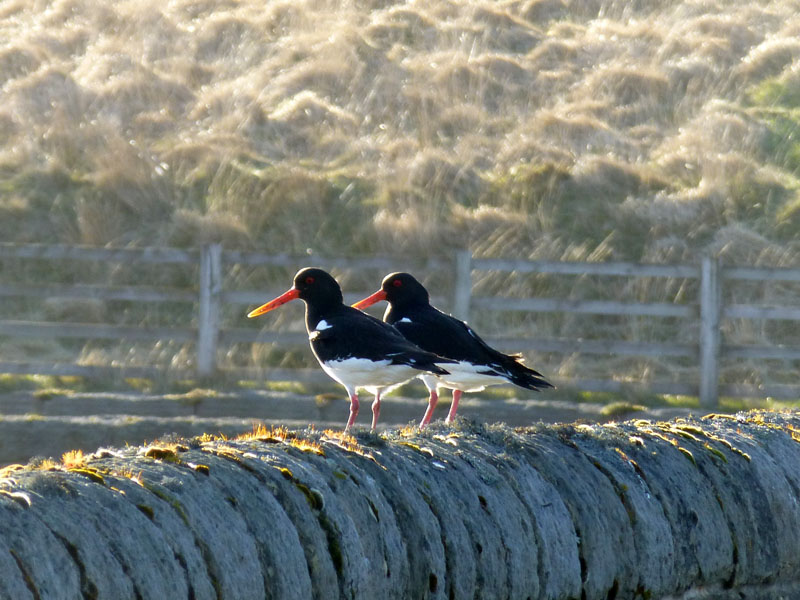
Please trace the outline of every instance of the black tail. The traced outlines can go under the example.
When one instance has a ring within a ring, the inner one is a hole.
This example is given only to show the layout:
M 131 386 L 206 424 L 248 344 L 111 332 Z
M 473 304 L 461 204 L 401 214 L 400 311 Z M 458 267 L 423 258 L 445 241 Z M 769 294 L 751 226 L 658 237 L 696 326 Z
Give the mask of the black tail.
M 438 355 L 420 350 L 416 352 L 403 352 L 392 357 L 393 363 L 398 364 L 405 364 L 421 371 L 427 371 L 436 375 L 447 375 L 451 373 L 438 365 L 445 363 L 453 363 L 458 362 Z
M 441 367 L 434 363 L 425 369 L 437 375 L 449 375 L 450 372 Z M 455 362 L 449 360 L 446 362 Z
M 547 381 L 542 377 L 526 374 L 522 375 L 515 375 L 510 378 L 511 382 L 516 385 L 527 389 L 538 390 L 550 388 L 554 388 L 555 386 Z
M 516 385 L 527 389 L 538 390 L 556 387 L 545 380 L 542 374 L 521 364 L 515 359 L 513 363 L 504 365 L 504 369 L 509 380 Z

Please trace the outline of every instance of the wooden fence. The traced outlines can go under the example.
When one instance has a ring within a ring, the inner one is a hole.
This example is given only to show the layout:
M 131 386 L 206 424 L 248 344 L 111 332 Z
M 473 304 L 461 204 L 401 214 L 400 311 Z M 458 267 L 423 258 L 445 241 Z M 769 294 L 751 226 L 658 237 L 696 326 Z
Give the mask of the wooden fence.
M 800 321 L 800 306 L 724 305 L 722 290 L 727 281 L 740 280 L 759 282 L 800 282 L 800 269 L 724 267 L 714 258 L 705 256 L 700 265 L 665 265 L 624 263 L 560 262 L 475 258 L 465 251 L 458 251 L 450 260 L 430 259 L 419 268 L 447 272 L 452 278 L 452 297 L 443 300 L 457 316 L 468 319 L 471 311 L 510 311 L 639 316 L 651 318 L 678 317 L 698 324 L 699 337 L 691 344 L 624 341 L 486 337 L 500 347 L 552 353 L 687 357 L 698 361 L 698 382 L 642 382 L 639 387 L 657 393 L 700 396 L 702 406 L 715 406 L 719 396 L 800 398 L 800 385 L 719 385 L 719 365 L 722 358 L 800 360 L 800 345 L 728 345 L 721 340 L 720 323 L 723 318 Z M 168 376 L 181 378 L 208 377 L 221 373 L 240 378 L 304 379 L 325 377 L 318 370 L 260 369 L 219 369 L 217 362 L 219 349 L 238 343 L 279 343 L 292 346 L 308 344 L 304 333 L 266 331 L 253 327 L 224 327 L 223 308 L 233 305 L 243 313 L 248 305 L 259 304 L 284 288 L 268 290 L 224 290 L 225 271 L 235 266 L 247 267 L 265 266 L 297 268 L 310 261 L 306 258 L 225 250 L 216 243 L 195 251 L 166 248 L 116 249 L 77 246 L 0 244 L 0 260 L 99 261 L 126 265 L 159 264 L 197 265 L 197 287 L 189 290 L 144 285 L 126 286 L 86 284 L 23 284 L 0 280 L 0 297 L 38 297 L 129 301 L 154 303 L 179 302 L 196 304 L 195 323 L 177 327 L 161 327 L 0 319 L 0 336 L 26 338 L 64 338 L 146 340 L 170 340 L 196 343 L 196 368 L 179 370 L 144 366 L 85 365 L 70 363 L 0 361 L 0 372 L 60 375 L 145 377 Z M 699 280 L 697 300 L 686 304 L 607 301 L 554 298 L 509 298 L 473 295 L 472 274 L 484 271 L 621 277 L 676 278 Z M 397 269 L 398 257 L 379 257 L 337 259 L 314 257 L 313 264 L 324 268 L 371 269 L 383 274 Z M 618 391 L 632 384 L 602 379 L 559 382 L 589 391 Z M 364 294 L 346 294 L 346 300 L 357 300 Z

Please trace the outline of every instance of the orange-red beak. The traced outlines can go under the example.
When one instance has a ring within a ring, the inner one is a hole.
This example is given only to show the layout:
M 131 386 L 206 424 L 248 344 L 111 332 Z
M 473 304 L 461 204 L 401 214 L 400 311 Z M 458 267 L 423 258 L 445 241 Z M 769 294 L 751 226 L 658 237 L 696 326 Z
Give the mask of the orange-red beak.
M 359 309 L 363 309 L 372 305 L 387 298 L 386 292 L 382 290 L 378 290 L 378 291 L 368 297 L 363 299 L 352 305 L 352 307 Z
M 266 313 L 292 300 L 299 298 L 299 289 L 291 288 L 280 296 L 264 304 L 248 313 L 246 317 L 252 318 Z

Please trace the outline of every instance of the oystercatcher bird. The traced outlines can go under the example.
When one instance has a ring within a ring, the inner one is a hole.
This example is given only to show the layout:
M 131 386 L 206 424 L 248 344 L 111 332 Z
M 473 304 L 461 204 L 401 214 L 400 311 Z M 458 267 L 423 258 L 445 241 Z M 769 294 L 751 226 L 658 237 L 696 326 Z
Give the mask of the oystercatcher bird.
M 384 277 L 380 290 L 352 306 L 360 310 L 385 299 L 389 304 L 384 316 L 384 321 L 393 325 L 409 340 L 421 348 L 458 362 L 446 366 L 450 373 L 438 378 L 422 374 L 421 378 L 430 392 L 428 407 L 420 424 L 421 429 L 429 423 L 438 400 L 438 388 L 452 388 L 452 402 L 446 422 L 451 423 L 455 417 L 462 392 L 481 391 L 487 386 L 509 382 L 526 389 L 537 390 L 554 387 L 543 378 L 542 374 L 521 364 L 522 358 L 519 354 L 507 355 L 491 347 L 464 322 L 442 312 L 431 305 L 428 290 L 409 273 L 397 272 Z
M 341 289 L 337 281 L 327 272 L 318 268 L 303 268 L 295 275 L 292 287 L 283 294 L 248 313 L 249 319 L 264 314 L 298 297 L 305 302 L 305 318 L 311 349 L 324 371 L 347 390 L 350 401 L 350 411 L 345 432 L 353 425 L 359 410 L 358 389 L 363 388 L 374 394 L 372 430 L 375 430 L 379 416 L 381 395 L 384 391 L 425 373 L 434 379 L 449 372 L 438 364 L 454 362 L 422 350 L 404 337 L 391 325 L 344 304 Z

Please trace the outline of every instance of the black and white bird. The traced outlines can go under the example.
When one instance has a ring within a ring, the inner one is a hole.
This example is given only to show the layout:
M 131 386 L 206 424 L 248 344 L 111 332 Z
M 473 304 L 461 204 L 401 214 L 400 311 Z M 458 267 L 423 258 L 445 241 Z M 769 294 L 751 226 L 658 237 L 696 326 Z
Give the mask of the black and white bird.
M 439 364 L 454 362 L 421 349 L 409 341 L 391 325 L 344 304 L 341 289 L 337 281 L 327 272 L 318 268 L 304 268 L 295 275 L 292 288 L 276 298 L 251 311 L 247 316 L 251 318 L 264 314 L 294 299 L 305 301 L 305 318 L 311 349 L 324 371 L 347 390 L 350 401 L 350 411 L 345 432 L 353 425 L 359 410 L 358 390 L 362 388 L 374 394 L 372 430 L 376 428 L 380 411 L 381 393 L 424 373 L 434 378 L 449 372 Z
M 450 373 L 439 377 L 430 377 L 426 374 L 419 375 L 430 392 L 428 407 L 419 427 L 425 427 L 431 419 L 438 400 L 438 388 L 452 389 L 452 402 L 446 422 L 451 423 L 455 417 L 462 392 L 482 391 L 488 385 L 511 383 L 527 389 L 536 390 L 553 387 L 540 373 L 521 364 L 521 355 L 507 355 L 491 347 L 463 321 L 442 312 L 430 304 L 429 294 L 425 287 L 408 273 L 399 272 L 390 274 L 383 279 L 380 290 L 353 305 L 360 310 L 385 299 L 389 304 L 384 316 L 384 321 L 393 325 L 410 341 L 425 350 L 457 362 L 446 365 Z

